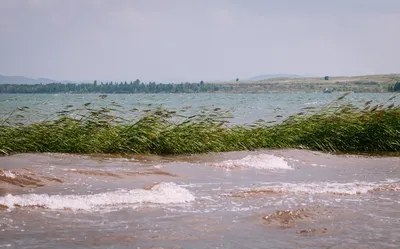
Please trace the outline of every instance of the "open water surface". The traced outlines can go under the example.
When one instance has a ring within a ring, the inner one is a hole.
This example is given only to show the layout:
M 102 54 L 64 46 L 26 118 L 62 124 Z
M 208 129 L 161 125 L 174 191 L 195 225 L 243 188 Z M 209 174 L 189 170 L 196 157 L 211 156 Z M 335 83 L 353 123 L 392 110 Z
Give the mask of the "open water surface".
M 236 124 L 248 124 L 260 119 L 267 121 L 278 121 L 299 112 L 304 112 L 304 108 L 313 107 L 319 109 L 334 101 L 344 93 L 321 94 L 323 93 L 289 93 L 248 94 L 203 94 L 109 94 L 105 99 L 101 98 L 99 94 L 0 94 L 0 116 L 10 112 L 14 110 L 18 107 L 26 106 L 30 109 L 21 114 L 24 116 L 21 120 L 33 122 L 57 117 L 55 113 L 68 109 L 77 109 L 82 108 L 85 103 L 91 103 L 90 107 L 98 108 L 101 107 L 108 107 L 120 110 L 114 114 L 128 119 L 133 118 L 141 111 L 154 109 L 161 106 L 170 110 L 181 111 L 183 115 L 191 115 L 205 109 L 211 110 L 217 108 L 228 111 L 232 114 L 232 118 L 230 122 Z M 398 96 L 389 101 L 394 95 L 393 93 L 352 93 L 345 98 L 341 103 L 350 103 L 358 106 L 362 106 L 368 101 L 372 101 L 371 106 L 378 104 L 400 104 L 400 97 Z M 120 105 L 114 107 L 113 103 Z M 131 111 L 133 108 L 138 111 Z M 65 108 L 69 105 L 73 107 Z
M 302 150 L 261 150 L 198 155 L 160 156 L 77 155 L 55 154 L 22 154 L 0 157 L 0 248 L 228 248 L 400 248 L 400 157 L 386 157 L 339 156 Z M 135 108 L 142 110 L 155 108 L 161 105 L 172 110 L 183 110 L 187 113 L 195 113 L 204 108 L 221 108 L 232 113 L 231 123 L 246 124 L 259 119 L 279 121 L 310 106 L 321 108 L 338 98 L 341 94 L 165 94 L 109 95 L 104 99 L 96 95 L 0 94 L 0 114 L 8 113 L 20 106 L 28 106 L 29 110 L 23 113 L 24 119 L 32 122 L 52 118 L 67 105 L 79 108 L 89 101 L 94 107 L 109 106 L 114 102 L 119 104 L 119 115 L 129 118 L 135 115 L 130 109 Z M 351 94 L 344 99 L 355 105 L 362 105 L 370 99 L 374 104 L 389 103 L 399 104 L 398 97 L 388 102 L 393 94 Z
M 159 157 L 155 156 L 136 156 L 124 157 L 105 155 L 21 154 L 0 158 L 0 248 L 400 248 L 400 158 L 374 158 L 355 156 L 341 156 L 298 150 L 262 150 L 250 152 L 213 153 L 205 155 Z

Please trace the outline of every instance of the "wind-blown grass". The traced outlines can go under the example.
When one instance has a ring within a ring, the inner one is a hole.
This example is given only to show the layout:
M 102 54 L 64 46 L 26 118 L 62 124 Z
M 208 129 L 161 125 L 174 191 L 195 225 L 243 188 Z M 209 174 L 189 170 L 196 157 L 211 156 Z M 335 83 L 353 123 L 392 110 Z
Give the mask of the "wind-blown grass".
M 218 108 L 208 111 L 204 111 L 193 116 L 185 117 L 176 112 L 160 108 L 153 111 L 145 111 L 138 113 L 136 118 L 127 121 L 116 114 L 117 110 L 112 108 L 91 108 L 89 103 L 85 104 L 80 110 L 71 110 L 68 106 L 65 111 L 60 112 L 56 119 L 43 121 L 36 123 L 28 123 L 21 114 L 30 110 L 26 107 L 22 107 L 4 116 L 0 121 L 0 154 L 32 152 L 89 153 L 129 153 L 152 154 L 179 154 L 251 150 L 265 148 L 271 149 L 284 148 L 297 148 L 339 153 L 363 153 L 400 152 L 400 107 L 388 103 L 380 105 L 372 106 L 367 102 L 363 108 L 341 103 L 343 96 L 336 101 L 326 106 L 321 110 L 306 108 L 303 113 L 299 113 L 286 119 L 280 123 L 270 123 L 259 121 L 250 125 L 230 125 L 226 113 Z

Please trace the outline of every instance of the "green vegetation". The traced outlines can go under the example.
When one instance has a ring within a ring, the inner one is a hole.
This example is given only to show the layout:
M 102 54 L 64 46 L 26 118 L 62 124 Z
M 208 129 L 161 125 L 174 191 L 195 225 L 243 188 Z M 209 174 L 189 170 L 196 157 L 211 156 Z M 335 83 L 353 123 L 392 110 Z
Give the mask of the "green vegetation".
M 227 122 L 230 114 L 217 108 L 212 110 L 204 110 L 194 116 L 183 116 L 183 112 L 170 111 L 160 108 L 154 111 L 149 110 L 138 113 L 134 120 L 126 120 L 118 117 L 118 105 L 110 106 L 106 108 L 92 108 L 89 102 L 81 108 L 73 111 L 69 105 L 56 119 L 33 123 L 27 123 L 23 116 L 24 112 L 29 111 L 28 107 L 22 107 L 7 114 L 0 121 L 0 152 L 4 154 L 28 152 L 98 153 L 133 153 L 156 154 L 176 154 L 250 150 L 265 148 L 271 149 L 280 148 L 297 148 L 339 153 L 359 153 L 400 152 L 400 106 L 395 106 L 391 101 L 395 96 L 384 104 L 372 106 L 368 101 L 362 109 L 348 104 L 343 103 L 344 95 L 320 110 L 309 108 L 279 123 L 265 122 L 261 120 L 249 126 L 231 125 Z
M 396 84 L 392 85 L 394 86 L 389 86 L 389 91 L 392 92 L 400 92 L 400 81 L 397 81 Z
M 249 92 L 254 93 L 277 92 L 283 93 L 306 92 L 323 92 L 324 89 L 329 89 L 333 92 L 369 92 L 374 93 L 387 92 L 389 91 L 389 87 L 396 83 L 400 78 L 400 74 L 389 74 L 385 75 L 367 75 L 361 76 L 341 77 L 329 76 L 328 80 L 324 77 L 287 78 L 268 78 L 260 80 L 235 82 L 235 81 L 220 83 L 221 89 L 230 89 L 230 92 L 237 93 Z
M 171 83 L 165 84 L 152 82 L 144 83 L 139 80 L 129 82 L 98 82 L 78 84 L 70 83 L 60 83 L 38 84 L 31 85 L 25 84 L 0 84 L 0 93 L 100 93 L 104 94 L 115 93 L 201 93 L 205 92 L 242 93 L 295 92 L 323 92 L 324 89 L 329 89 L 333 92 L 345 92 L 349 91 L 356 92 L 383 92 L 398 91 L 396 87 L 400 75 L 369 75 L 365 76 L 345 77 L 333 77 L 329 76 L 314 78 L 271 78 L 253 81 L 236 79 L 230 82 L 212 83 L 208 83 L 201 81 L 198 83 L 185 83 L 175 84 Z M 397 87 L 400 89 L 400 82 Z
M 106 83 L 94 81 L 93 84 L 89 83 L 79 84 L 69 83 L 65 84 L 61 83 L 39 84 L 31 85 L 1 84 L 0 85 L 0 93 L 188 93 L 211 92 L 215 92 L 221 90 L 221 86 L 212 84 L 204 84 L 204 82 L 196 83 L 167 84 L 155 83 L 156 82 L 143 83 L 136 79 L 134 82 L 122 82 L 118 83 L 116 82 L 106 82 Z

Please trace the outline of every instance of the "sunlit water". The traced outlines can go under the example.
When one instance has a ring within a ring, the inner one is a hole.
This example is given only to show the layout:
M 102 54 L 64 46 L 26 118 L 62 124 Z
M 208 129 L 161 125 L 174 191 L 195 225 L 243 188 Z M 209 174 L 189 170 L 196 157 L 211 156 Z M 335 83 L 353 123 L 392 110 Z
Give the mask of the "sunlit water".
M 340 156 L 300 150 L 262 150 L 199 155 L 159 156 L 74 155 L 56 154 L 20 154 L 0 158 L 0 248 L 239 248 L 400 248 L 400 158 L 387 157 Z M 52 118 L 68 104 L 78 108 L 90 101 L 94 107 L 107 106 L 114 102 L 119 104 L 120 115 L 132 118 L 135 114 L 130 109 L 135 108 L 142 110 L 155 108 L 162 105 L 169 109 L 195 113 L 203 108 L 219 108 L 232 111 L 232 123 L 249 123 L 259 119 L 278 120 L 296 113 L 309 106 L 320 108 L 337 99 L 341 94 L 168 94 L 109 95 L 105 100 L 94 94 L 88 95 L 17 95 L 0 94 L 0 113 L 7 113 L 20 106 L 29 106 L 24 118 L 35 121 Z M 351 94 L 344 100 L 357 105 L 363 105 L 365 101 L 373 100 L 373 104 L 385 103 L 393 94 Z M 396 98 L 392 101 L 397 105 L 400 101 Z

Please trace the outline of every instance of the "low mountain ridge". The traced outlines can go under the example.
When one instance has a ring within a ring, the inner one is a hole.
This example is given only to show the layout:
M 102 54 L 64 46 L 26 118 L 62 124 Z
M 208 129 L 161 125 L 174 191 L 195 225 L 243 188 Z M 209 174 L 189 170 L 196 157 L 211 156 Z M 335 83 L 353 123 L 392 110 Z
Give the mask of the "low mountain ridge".
M 256 81 L 256 80 L 260 80 L 276 78 L 302 78 L 304 77 L 299 75 L 293 74 L 267 74 L 263 75 L 260 75 L 249 78 L 249 80 Z
M 38 78 L 38 79 L 21 76 L 8 76 L 0 75 L 0 84 L 38 84 L 42 83 L 45 84 L 57 82 L 58 81 L 54 80 L 46 78 Z

